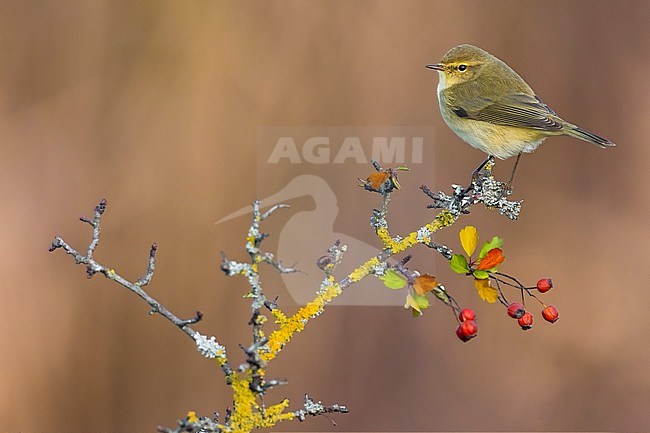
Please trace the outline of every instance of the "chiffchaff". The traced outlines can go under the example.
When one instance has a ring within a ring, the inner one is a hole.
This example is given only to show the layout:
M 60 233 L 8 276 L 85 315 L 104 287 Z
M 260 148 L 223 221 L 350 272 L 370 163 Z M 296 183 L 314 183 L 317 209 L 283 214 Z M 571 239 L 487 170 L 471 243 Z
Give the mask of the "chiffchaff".
M 589 142 L 601 147 L 616 146 L 613 142 L 570 123 L 561 118 L 539 98 L 527 83 L 505 63 L 487 52 L 475 46 L 465 44 L 454 47 L 445 54 L 440 62 L 426 67 L 438 71 L 439 81 L 437 92 L 442 116 L 448 126 L 465 142 L 491 156 L 504 159 L 517 155 L 517 163 L 522 152 L 532 152 L 549 136 L 566 135 Z

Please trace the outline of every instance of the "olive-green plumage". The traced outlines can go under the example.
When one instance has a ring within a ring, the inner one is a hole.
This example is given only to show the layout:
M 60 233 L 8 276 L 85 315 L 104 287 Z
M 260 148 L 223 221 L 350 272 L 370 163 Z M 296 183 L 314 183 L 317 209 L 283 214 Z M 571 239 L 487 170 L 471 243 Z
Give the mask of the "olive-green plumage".
M 439 63 L 426 66 L 439 72 L 438 96 L 441 113 L 446 123 L 458 136 L 471 145 L 487 154 L 503 159 L 535 150 L 545 138 L 555 135 L 568 135 L 592 143 L 601 147 L 616 146 L 613 142 L 582 129 L 560 118 L 549 106 L 544 103 L 518 74 L 502 61 L 480 48 L 465 44 L 453 48 L 447 52 Z

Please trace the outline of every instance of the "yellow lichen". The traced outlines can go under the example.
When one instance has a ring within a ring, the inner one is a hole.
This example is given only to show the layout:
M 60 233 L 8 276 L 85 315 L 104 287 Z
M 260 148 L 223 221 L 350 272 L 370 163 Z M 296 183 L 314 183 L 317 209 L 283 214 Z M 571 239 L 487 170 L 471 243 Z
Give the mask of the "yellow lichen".
M 284 399 L 283 401 L 275 405 L 269 407 L 265 409 L 263 418 L 260 413 L 259 423 L 256 427 L 265 428 L 270 428 L 275 426 L 279 422 L 293 419 L 295 416 L 293 412 L 283 413 L 286 408 L 288 407 L 289 403 L 289 399 Z
M 395 243 L 393 239 L 391 237 L 387 229 L 383 227 L 379 227 L 376 231 L 376 233 L 383 244 L 385 248 L 391 248 L 393 247 Z
M 348 279 L 353 283 L 357 282 L 370 273 L 373 267 L 379 264 L 379 260 L 377 257 L 373 257 L 357 268 L 352 272 L 348 275 Z
M 257 403 L 255 399 L 255 395 L 250 389 L 249 382 L 241 378 L 235 374 L 231 375 L 232 381 L 231 385 L 234 394 L 233 405 L 233 412 L 230 419 L 231 427 L 234 432 L 251 432 L 255 426 L 253 413 L 253 409 L 258 407 Z
M 392 249 L 393 254 L 397 254 L 404 251 L 417 243 L 417 232 L 412 232 L 405 238 L 401 241 L 395 244 Z
M 447 210 L 442 210 L 436 217 L 432 222 L 426 225 L 426 226 L 432 233 L 452 224 L 456 219 L 452 213 Z
M 250 388 L 250 384 L 251 378 L 249 373 L 245 379 L 233 373 L 230 377 L 234 395 L 233 406 L 233 411 L 230 420 L 230 427 L 227 431 L 235 433 L 245 432 L 249 433 L 255 428 L 272 428 L 279 422 L 293 419 L 296 415 L 291 412 L 283 412 L 289 405 L 289 399 L 284 399 L 279 403 L 265 408 L 260 406 L 256 399 L 256 395 Z M 259 371 L 263 376 L 263 371 Z
M 310 302 L 298 310 L 295 314 L 288 318 L 282 313 L 273 311 L 277 323 L 279 318 L 283 319 L 280 328 L 272 332 L 267 343 L 268 351 L 260 354 L 261 360 L 268 362 L 274 358 L 291 339 L 295 333 L 301 332 L 304 328 L 309 319 L 319 314 L 323 311 L 325 305 L 330 302 L 341 293 L 341 287 L 337 284 L 333 284 L 322 291 Z
M 275 319 L 275 323 L 279 325 L 282 325 L 287 322 L 287 318 L 283 311 L 282 311 L 278 308 L 274 308 L 271 312 Z
M 226 361 L 228 361 L 224 350 L 218 350 L 217 352 L 216 361 L 220 364 L 218 365 L 222 366 L 228 362 Z
M 425 226 L 432 234 L 447 226 L 452 225 L 456 218 L 447 210 L 442 210 L 433 221 Z M 394 244 L 392 248 L 393 255 L 404 251 L 418 243 L 417 236 L 417 231 L 414 231 L 407 236 L 401 241 Z M 421 242 L 427 241 L 423 239 Z

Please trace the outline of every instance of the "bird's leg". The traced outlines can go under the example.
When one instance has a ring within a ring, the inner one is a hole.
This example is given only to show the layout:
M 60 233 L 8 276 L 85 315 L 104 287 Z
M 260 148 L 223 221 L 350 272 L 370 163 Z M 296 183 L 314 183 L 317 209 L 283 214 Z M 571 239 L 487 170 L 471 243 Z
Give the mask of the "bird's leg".
M 489 162 L 491 166 L 494 162 L 494 157 L 490 155 L 473 171 L 472 176 L 472 181 L 478 181 L 480 172 L 481 172 Z
M 512 186 L 516 170 L 522 153 L 517 154 L 517 158 L 510 178 L 506 185 L 505 190 L 505 191 L 509 196 L 512 192 Z
M 475 183 L 480 183 L 481 177 L 481 173 L 487 165 L 491 168 L 494 163 L 494 157 L 490 155 L 472 172 L 470 185 L 464 190 L 465 195 L 471 190 L 473 190 Z

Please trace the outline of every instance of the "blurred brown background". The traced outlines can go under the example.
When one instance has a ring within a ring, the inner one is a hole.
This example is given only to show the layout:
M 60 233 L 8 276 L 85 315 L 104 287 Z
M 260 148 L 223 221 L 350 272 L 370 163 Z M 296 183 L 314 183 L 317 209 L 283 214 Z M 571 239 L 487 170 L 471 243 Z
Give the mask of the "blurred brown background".
M 248 305 L 242 298 L 244 280 L 226 279 L 216 266 L 221 249 L 241 260 L 247 217 L 215 227 L 215 221 L 255 199 L 255 136 L 259 125 L 423 125 L 436 127 L 435 165 L 430 179 L 405 175 L 393 215 L 403 231 L 430 217 L 417 187 L 422 182 L 446 189 L 451 182 L 463 182 L 483 156 L 453 136 L 441 120 L 435 96 L 436 77 L 423 67 L 460 42 L 475 43 L 509 62 L 560 115 L 619 144 L 606 152 L 568 138 L 552 139 L 520 164 L 515 194 L 526 201 L 518 223 L 479 208 L 461 223 L 475 223 L 484 236 L 499 234 L 506 239 L 506 270 L 529 283 L 550 274 L 558 287 L 544 297 L 560 309 L 561 320 L 552 327 L 538 319 L 534 330 L 522 333 L 501 308 L 480 302 L 468 281 L 450 273 L 437 257 L 438 277 L 479 314 L 480 337 L 468 344 L 458 342 L 449 310 L 437 305 L 416 321 L 402 308 L 335 307 L 311 324 L 272 365 L 269 375 L 289 378 L 290 384 L 269 394 L 268 402 L 290 397 L 297 408 L 305 391 L 324 401 L 347 403 L 352 413 L 336 416 L 337 428 L 324 418 L 279 426 L 278 430 L 367 431 L 567 431 L 650 431 L 650 389 L 647 312 L 649 243 L 650 83 L 650 4 L 646 1 L 339 2 L 1 1 L 0 6 L 0 264 L 1 284 L 0 432 L 152 432 L 158 423 L 170 425 L 191 408 L 205 415 L 228 406 L 230 395 L 218 370 L 195 351 L 189 340 L 160 317 L 148 317 L 146 306 L 124 289 L 98 276 L 89 281 L 68 255 L 46 252 L 54 235 L 59 234 L 76 247 L 86 247 L 90 229 L 76 221 L 105 196 L 109 201 L 98 259 L 132 279 L 143 273 L 150 241 L 160 246 L 152 293 L 181 316 L 202 308 L 207 317 L 197 328 L 228 345 L 233 364 L 239 363 L 237 344 L 249 342 Z M 374 200 L 354 187 L 354 177 L 367 173 L 340 173 L 351 178 L 349 193 L 359 208 L 342 210 L 337 225 L 365 225 Z M 459 225 L 438 238 L 455 247 Z M 497 166 L 497 174 L 507 178 L 512 161 Z

